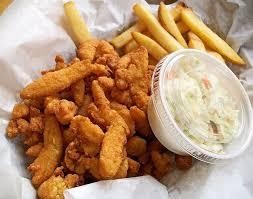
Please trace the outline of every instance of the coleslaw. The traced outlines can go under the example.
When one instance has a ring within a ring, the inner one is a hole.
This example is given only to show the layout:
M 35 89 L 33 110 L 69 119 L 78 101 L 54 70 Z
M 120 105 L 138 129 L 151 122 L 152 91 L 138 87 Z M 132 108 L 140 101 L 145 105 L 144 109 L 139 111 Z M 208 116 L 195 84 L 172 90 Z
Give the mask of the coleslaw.
M 239 109 L 236 105 L 235 100 L 226 90 L 223 86 L 221 81 L 212 74 L 209 74 L 206 69 L 205 63 L 195 57 L 185 57 L 176 63 L 175 67 L 168 72 L 167 76 L 166 95 L 169 109 L 172 116 L 179 127 L 190 139 L 201 147 L 209 151 L 216 153 L 223 153 L 224 144 L 230 143 L 237 133 L 239 125 Z

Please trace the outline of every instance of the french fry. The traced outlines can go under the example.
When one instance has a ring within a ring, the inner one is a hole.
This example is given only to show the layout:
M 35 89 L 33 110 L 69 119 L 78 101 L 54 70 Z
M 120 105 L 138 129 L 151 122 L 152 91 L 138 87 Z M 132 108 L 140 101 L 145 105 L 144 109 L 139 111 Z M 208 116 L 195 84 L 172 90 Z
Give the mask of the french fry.
M 188 32 L 187 34 L 189 42 L 188 43 L 189 48 L 197 49 L 202 51 L 206 51 L 205 45 L 204 44 L 200 38 L 198 36 L 191 32 Z
M 155 41 L 141 33 L 137 32 L 132 32 L 132 36 L 136 42 L 140 45 L 144 46 L 147 49 L 148 53 L 152 55 L 155 59 L 159 60 L 164 57 L 164 56 L 168 54 L 165 49 L 164 49 Z
M 173 18 L 175 21 L 179 21 L 181 17 L 181 12 L 184 8 L 184 4 L 181 2 L 179 2 L 176 6 L 175 8 L 171 9 L 171 13 Z
M 84 21 L 76 7 L 74 2 L 72 1 L 70 1 L 64 4 L 64 10 L 67 20 L 72 32 L 73 38 L 72 38 L 75 43 L 77 46 L 86 40 L 91 39 L 91 35 L 88 30 L 88 28 L 85 23 L 85 21 Z
M 166 6 L 162 1 L 158 9 L 158 16 L 161 24 L 164 28 L 166 30 L 173 36 L 175 37 L 180 44 L 186 48 L 188 47 L 185 40 L 184 39 L 179 30 L 174 20 L 170 10 L 169 9 L 168 10 Z
M 126 54 L 138 48 L 139 44 L 138 46 L 138 42 L 137 44 L 136 41 L 133 39 L 125 45 L 123 49 L 125 54 Z
M 133 39 L 131 33 L 132 32 L 143 32 L 146 28 L 144 24 L 139 21 L 133 25 L 128 29 L 119 35 L 114 38 L 111 42 L 116 48 L 120 48 L 127 44 L 128 43 Z M 177 21 L 180 19 L 181 11 L 183 8 L 183 4 L 179 2 L 175 8 L 171 9 L 171 13 L 174 20 Z
M 183 34 L 189 31 L 190 29 L 189 28 L 184 22 L 180 21 L 176 23 L 177 26 L 181 34 Z
M 244 65 L 245 63 L 239 55 L 223 40 L 215 33 L 209 28 L 194 14 L 192 10 L 188 8 L 184 8 L 181 13 L 181 18 L 184 23 L 191 29 L 191 31 L 201 38 L 204 43 L 213 50 L 217 52 L 223 56 L 226 59 L 232 63 L 240 65 Z
M 205 48 L 204 44 L 200 38 L 192 32 L 188 32 L 187 37 L 188 35 L 189 42 L 188 44 L 189 48 L 197 49 L 202 51 L 206 51 L 209 54 L 213 56 L 224 63 L 225 63 L 224 59 L 223 58 L 220 54 L 216 52 Z
M 143 5 L 136 3 L 133 8 L 135 13 L 146 26 L 151 34 L 156 40 L 166 51 L 171 52 L 181 49 L 183 49 L 183 46 L 162 27 L 154 15 L 152 15 L 150 11 L 146 9 Z
M 143 32 L 141 31 L 145 30 L 145 25 L 140 21 L 139 21 L 136 23 L 128 29 L 113 39 L 111 42 L 116 48 L 120 48 L 132 40 L 132 36 L 131 33 L 136 31 L 137 32 Z
M 225 62 L 222 56 L 218 53 L 214 51 L 208 51 L 207 49 L 207 53 L 213 56 L 222 62 L 225 63 Z

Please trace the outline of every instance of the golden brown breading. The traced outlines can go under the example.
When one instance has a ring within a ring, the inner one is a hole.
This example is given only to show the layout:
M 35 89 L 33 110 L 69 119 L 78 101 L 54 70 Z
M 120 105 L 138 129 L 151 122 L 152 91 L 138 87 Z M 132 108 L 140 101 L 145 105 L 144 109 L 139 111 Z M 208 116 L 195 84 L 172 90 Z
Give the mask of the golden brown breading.
M 65 153 L 64 162 L 66 166 L 69 170 L 77 173 L 78 174 L 82 175 L 89 171 L 94 174 L 94 177 L 98 178 L 98 165 L 97 167 L 98 162 L 97 158 L 93 157 L 88 157 L 84 154 L 82 150 L 83 144 L 76 140 L 75 140 L 69 144 L 66 149 Z M 92 168 L 95 166 L 96 166 L 96 168 Z
M 60 161 L 62 155 L 63 149 L 63 144 L 61 132 L 60 127 L 55 117 L 53 116 L 46 116 L 45 119 L 44 141 L 44 146 L 38 156 L 34 161 L 28 168 L 32 175 L 32 182 L 35 187 L 37 187 L 51 176 L 58 165 Z
M 146 140 L 138 136 L 135 136 L 131 137 L 128 141 L 126 145 L 127 154 L 134 157 L 138 157 L 144 154 L 147 150 L 147 145 Z
M 31 107 L 31 106 L 36 108 L 42 110 L 44 106 L 44 99 L 42 98 L 38 98 L 40 99 L 26 99 L 23 101 L 27 106 Z
M 26 155 L 32 157 L 36 157 L 34 158 L 38 157 L 38 156 L 41 151 L 43 147 L 43 143 L 41 142 L 28 148 L 26 152 Z
M 85 95 L 81 106 L 79 108 L 77 112 L 77 115 L 81 115 L 87 117 L 88 115 L 88 107 L 89 105 L 92 101 L 92 97 L 89 95 Z
M 75 174 L 68 174 L 65 178 L 61 176 L 52 175 L 49 179 L 43 182 L 38 189 L 38 195 L 39 199 L 64 199 L 64 195 L 63 194 L 64 190 L 74 187 L 77 185 L 78 185 L 79 180 L 79 176 Z
M 18 126 L 16 120 L 10 120 L 7 127 L 6 131 L 7 135 L 9 138 L 13 138 L 17 136 L 19 133 Z
M 128 161 L 128 170 L 127 175 L 128 177 L 132 177 L 137 176 L 140 168 L 140 163 L 128 157 L 127 159 Z
M 30 117 L 36 117 L 41 115 L 41 113 L 40 109 L 37 108 L 33 106 L 30 106 L 29 109 L 29 113 Z
M 186 170 L 191 168 L 192 167 L 193 159 L 191 156 L 185 156 L 177 155 L 176 153 L 175 158 L 176 167 L 181 170 Z
M 31 133 L 30 129 L 30 125 L 28 121 L 24 119 L 21 118 L 16 120 L 18 129 L 19 132 L 23 134 L 28 134 L 30 131 Z
M 147 152 L 138 157 L 138 161 L 143 165 L 147 164 L 149 162 L 150 158 L 150 152 Z
M 74 131 L 71 127 L 69 128 L 64 130 L 63 133 L 63 142 L 65 146 L 66 144 L 66 146 L 76 138 L 77 131 Z
M 130 95 L 130 91 L 128 90 L 122 90 L 118 89 L 115 87 L 114 87 L 111 92 L 111 95 L 112 99 L 119 103 L 128 106 L 126 107 L 130 107 L 134 104 L 133 103 L 132 99 Z
M 104 92 L 110 92 L 114 86 L 115 84 L 114 79 L 108 77 L 102 76 L 104 77 L 99 77 L 98 79 L 99 85 L 103 88 Z
M 131 116 L 135 122 L 136 131 L 141 135 L 144 137 L 148 137 L 152 135 L 153 134 L 151 129 L 146 115 L 144 111 L 135 106 L 134 106 L 130 108 L 130 112 Z
M 153 164 L 155 168 L 155 170 L 153 172 L 154 176 L 158 179 L 160 179 L 170 171 L 172 170 L 173 166 L 173 157 L 166 153 L 160 153 L 157 151 L 152 151 L 151 153 L 151 157 Z
M 136 105 L 141 109 L 145 111 L 146 111 L 148 103 L 149 82 L 148 65 L 148 54 L 147 50 L 143 47 L 142 46 L 140 47 L 134 51 L 129 53 L 122 57 L 119 61 L 118 68 L 115 72 L 115 84 L 118 90 L 124 90 L 128 89 L 130 92 L 130 96 L 135 104 Z
M 68 67 L 54 72 L 50 72 L 44 75 L 40 78 L 36 80 L 28 85 L 21 91 L 20 95 L 22 99 L 30 99 L 42 97 L 51 95 L 61 91 L 69 87 L 71 84 L 92 74 L 101 75 L 107 75 L 108 73 L 106 67 L 102 65 L 96 64 L 92 64 L 86 61 L 80 61 Z
M 24 135 L 24 144 L 30 146 L 32 146 L 42 141 L 42 137 L 41 134 L 39 134 L 35 132 L 30 132 Z
M 76 126 L 77 130 L 77 136 L 79 140 L 84 141 L 88 141 L 97 145 L 100 145 L 104 137 L 104 133 L 99 126 L 92 123 L 89 119 L 90 118 L 84 117 L 79 115 L 79 116 L 74 117 L 72 121 L 71 120 L 71 125 L 72 125 Z
M 148 143 L 148 150 L 149 152 L 153 151 L 157 151 L 162 152 L 166 151 L 166 148 L 156 139 L 151 141 Z
M 97 64 L 100 64 L 108 66 L 112 71 L 115 71 L 118 67 L 118 63 L 119 59 L 120 59 L 118 55 L 114 54 L 103 54 L 102 56 L 97 58 L 96 61 Z
M 82 104 L 84 99 L 85 91 L 85 84 L 83 79 L 80 80 L 71 85 L 71 90 L 74 100 L 75 104 L 80 107 Z
M 29 115 L 29 108 L 26 104 L 22 103 L 18 104 L 16 104 L 13 109 L 12 112 L 12 118 L 14 119 L 21 118 L 25 117 Z
M 52 99 L 51 101 L 47 102 L 47 105 L 45 109 L 45 113 L 48 114 L 55 114 L 56 117 L 59 122 L 64 125 L 64 124 L 68 124 L 72 119 L 75 115 L 77 111 L 77 106 L 72 102 L 64 99 L 60 100 L 56 99 Z
M 34 132 L 43 133 L 44 125 L 44 119 L 42 115 L 38 116 L 32 117 L 30 119 L 30 123 L 29 125 L 30 131 Z
M 111 101 L 110 106 L 114 111 L 115 109 L 124 120 L 128 126 L 128 127 L 130 131 L 130 135 L 127 137 L 130 137 L 134 135 L 135 131 L 135 124 L 130 114 L 130 112 L 128 108 L 124 105 L 120 104 L 116 102 L 112 102 Z
M 123 160 L 123 154 L 124 146 L 126 143 L 126 136 L 124 127 L 120 125 L 111 125 L 108 130 L 105 134 L 104 139 L 103 139 L 100 153 L 99 162 L 99 172 L 102 178 L 105 179 L 112 179 L 116 174 Z
M 105 129 L 106 129 L 107 125 L 107 124 L 104 118 L 102 118 L 102 115 L 95 104 L 93 103 L 91 103 L 88 107 L 87 111 L 88 113 L 89 118 L 91 119 L 93 123 L 97 124 L 100 128 Z
M 92 82 L 92 92 L 94 101 L 100 112 L 102 117 L 108 125 L 109 127 L 107 131 L 104 136 L 102 143 L 99 159 L 99 172 L 102 179 L 112 179 L 116 174 L 124 158 L 124 146 L 126 143 L 126 135 L 129 135 L 129 129 L 123 118 L 115 111 L 110 109 L 110 103 L 106 97 L 104 91 L 96 80 Z
M 125 157 L 122 162 L 116 174 L 113 178 L 114 179 L 118 179 L 127 177 L 128 169 L 129 165 L 128 164 L 128 159 Z
M 103 40 L 99 40 L 91 39 L 93 40 L 88 40 L 79 45 L 77 52 L 77 56 L 82 60 L 87 60 L 91 62 L 95 62 L 96 60 L 106 54 L 114 55 L 117 56 L 117 54 L 113 47 L 107 42 Z

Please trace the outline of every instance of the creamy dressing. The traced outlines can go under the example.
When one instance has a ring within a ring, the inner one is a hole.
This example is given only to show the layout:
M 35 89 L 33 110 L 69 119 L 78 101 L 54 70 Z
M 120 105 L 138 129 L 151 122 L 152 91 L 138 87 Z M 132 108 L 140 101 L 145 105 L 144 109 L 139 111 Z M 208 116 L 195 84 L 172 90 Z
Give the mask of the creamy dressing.
M 193 141 L 201 147 L 209 151 L 217 153 L 223 153 L 224 144 L 231 142 L 231 141 L 238 131 L 239 115 L 239 111 L 232 96 L 227 91 L 219 80 L 212 74 L 208 72 L 204 63 L 194 57 L 184 57 L 176 63 L 167 75 L 166 95 L 169 109 L 174 119 L 181 130 Z

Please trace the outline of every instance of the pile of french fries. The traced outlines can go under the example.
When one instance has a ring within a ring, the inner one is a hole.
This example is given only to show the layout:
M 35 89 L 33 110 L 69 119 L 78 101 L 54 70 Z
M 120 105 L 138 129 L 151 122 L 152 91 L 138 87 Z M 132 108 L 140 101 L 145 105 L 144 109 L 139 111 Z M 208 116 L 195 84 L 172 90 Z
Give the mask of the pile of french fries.
M 124 53 L 128 53 L 135 49 L 140 45 L 145 46 L 150 55 L 150 64 L 155 64 L 166 55 L 177 50 L 185 48 L 192 48 L 207 52 L 209 54 L 215 57 L 222 62 L 228 61 L 234 64 L 240 65 L 244 65 L 245 63 L 241 57 L 222 39 L 207 26 L 196 15 L 190 8 L 185 7 L 183 3 L 178 3 L 174 8 L 170 9 L 161 1 L 158 11 L 158 17 L 156 18 L 147 8 L 140 4 L 135 4 L 133 7 L 134 14 L 138 17 L 138 21 L 128 29 L 110 41 L 116 49 L 123 49 Z

